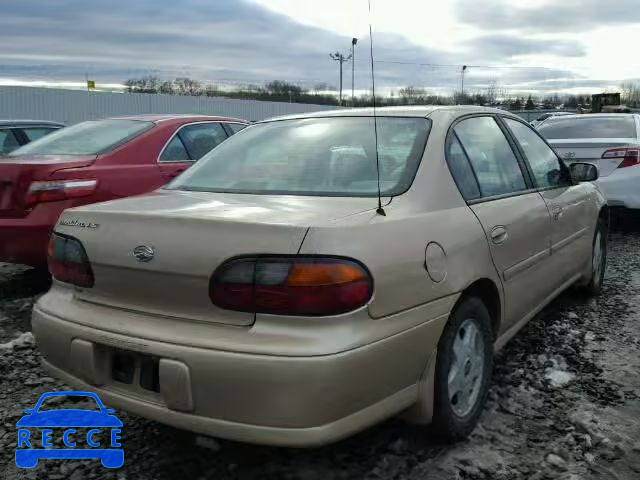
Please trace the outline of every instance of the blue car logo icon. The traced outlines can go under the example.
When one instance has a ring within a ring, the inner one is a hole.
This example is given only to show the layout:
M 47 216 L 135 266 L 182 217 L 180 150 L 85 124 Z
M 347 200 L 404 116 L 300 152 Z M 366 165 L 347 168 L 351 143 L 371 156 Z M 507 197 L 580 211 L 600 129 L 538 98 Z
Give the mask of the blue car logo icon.
M 34 468 L 40 459 L 99 459 L 106 468 L 120 468 L 124 462 L 124 451 L 120 447 L 120 434 L 123 423 L 113 414 L 114 410 L 105 408 L 97 395 L 91 392 L 70 391 L 44 393 L 40 398 L 34 408 L 25 410 L 26 415 L 17 422 L 18 434 L 18 447 L 15 452 L 15 464 L 21 468 Z M 65 409 L 43 410 L 42 405 L 48 398 L 61 396 L 84 397 L 94 400 L 100 410 L 78 409 Z M 65 448 L 52 448 L 54 429 L 63 430 L 62 437 Z M 108 430 L 109 448 L 102 444 L 105 430 Z M 91 429 L 85 435 L 81 435 L 75 428 Z M 81 448 L 85 443 L 90 448 Z

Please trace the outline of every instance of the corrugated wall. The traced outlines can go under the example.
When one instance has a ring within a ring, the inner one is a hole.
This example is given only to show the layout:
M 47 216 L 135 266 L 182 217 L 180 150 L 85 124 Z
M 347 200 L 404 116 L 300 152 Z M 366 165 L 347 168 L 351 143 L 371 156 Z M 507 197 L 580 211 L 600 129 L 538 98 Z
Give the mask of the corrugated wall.
M 25 87 L 2 86 L 0 90 L 0 119 L 26 119 L 49 120 L 71 124 L 86 120 L 113 116 L 150 113 L 190 113 L 232 116 L 254 121 L 285 114 L 309 112 L 334 108 L 330 106 L 276 102 L 269 102 L 209 97 L 193 97 L 153 94 L 110 93 Z

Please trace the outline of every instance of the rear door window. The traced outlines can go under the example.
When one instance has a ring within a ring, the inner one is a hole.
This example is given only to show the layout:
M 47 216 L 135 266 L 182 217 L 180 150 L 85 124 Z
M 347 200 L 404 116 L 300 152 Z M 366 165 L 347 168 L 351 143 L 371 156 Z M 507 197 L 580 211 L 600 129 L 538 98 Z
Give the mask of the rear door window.
M 477 179 L 482 197 L 489 197 L 510 194 L 528 190 L 522 170 L 513 150 L 502 131 L 493 117 L 473 117 L 460 122 L 453 128 L 468 157 Z
M 198 124 L 188 125 L 179 130 L 178 135 L 182 141 L 191 159 L 195 161 L 199 159 L 210 151 L 215 147 L 228 138 L 227 134 L 220 123 L 202 123 Z
M 50 127 L 23 127 L 18 129 L 23 133 L 30 143 L 31 142 L 37 140 L 59 129 L 58 128 Z
M 6 154 L 14 150 L 20 146 L 12 130 L 7 128 L 8 129 L 0 129 L 0 155 Z
M 546 121 L 540 126 L 539 131 L 546 139 L 580 139 L 603 138 L 636 138 L 637 135 L 635 122 L 633 116 L 625 116 L 597 117 L 585 115 L 586 116 L 569 118 L 557 117 L 553 117 Z
M 504 120 L 510 129 L 525 155 L 534 177 L 536 184 L 540 188 L 548 188 L 566 185 L 566 181 L 563 180 L 562 169 L 560 161 L 554 151 L 529 127 L 515 120 L 506 118 Z

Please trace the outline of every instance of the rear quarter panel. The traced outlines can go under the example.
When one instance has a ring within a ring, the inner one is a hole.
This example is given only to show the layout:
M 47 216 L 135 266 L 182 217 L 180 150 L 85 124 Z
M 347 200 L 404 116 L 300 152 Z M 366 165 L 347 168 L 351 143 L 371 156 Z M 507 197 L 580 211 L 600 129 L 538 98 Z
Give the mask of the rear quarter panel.
M 444 141 L 451 120 L 445 111 L 434 122 L 424 155 L 412 185 L 406 193 L 393 199 L 385 208 L 386 216 L 370 213 L 361 214 L 327 226 L 312 227 L 304 240 L 300 254 L 343 255 L 361 261 L 370 271 L 374 281 L 374 294 L 369 305 L 369 316 L 379 319 L 447 297 L 452 299 L 449 308 L 455 303 L 456 295 L 477 280 L 483 278 L 492 280 L 500 292 L 501 285 L 492 262 L 485 234 L 479 222 L 462 198 L 450 174 L 444 155 Z M 426 247 L 433 241 L 445 251 L 444 267 L 445 271 L 444 279 L 437 282 L 430 277 L 425 264 Z M 417 317 L 413 320 L 418 324 L 429 319 Z

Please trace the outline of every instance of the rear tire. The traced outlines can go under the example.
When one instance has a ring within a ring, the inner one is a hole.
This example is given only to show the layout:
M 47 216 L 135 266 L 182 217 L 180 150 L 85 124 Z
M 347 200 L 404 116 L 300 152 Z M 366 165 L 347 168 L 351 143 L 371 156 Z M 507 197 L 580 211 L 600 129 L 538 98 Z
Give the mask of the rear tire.
M 596 296 L 600 294 L 602 290 L 606 268 L 608 235 L 608 230 L 606 222 L 604 218 L 600 217 L 598 221 L 594 235 L 592 246 L 591 271 L 589 281 L 582 287 L 582 291 L 588 295 L 592 296 Z
M 487 398 L 493 367 L 493 347 L 492 320 L 484 303 L 478 297 L 466 297 L 454 309 L 439 341 L 434 386 L 434 407 L 433 426 L 437 434 L 445 441 L 452 442 L 464 439 L 472 432 L 478 422 Z

